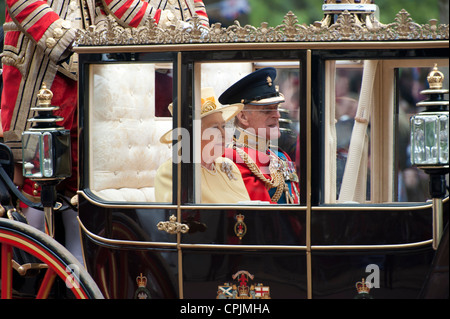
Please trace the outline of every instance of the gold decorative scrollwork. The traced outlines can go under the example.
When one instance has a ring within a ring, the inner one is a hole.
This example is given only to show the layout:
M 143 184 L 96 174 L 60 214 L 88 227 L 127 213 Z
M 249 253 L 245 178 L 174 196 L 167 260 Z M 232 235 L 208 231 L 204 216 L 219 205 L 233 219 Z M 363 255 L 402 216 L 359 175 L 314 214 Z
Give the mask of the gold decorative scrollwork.
M 316 42 L 339 41 L 392 41 L 425 40 L 449 40 L 449 24 L 437 24 L 437 20 L 430 20 L 429 24 L 420 25 L 414 22 L 408 12 L 403 9 L 397 14 L 394 23 L 384 24 L 368 19 L 361 21 L 347 11 L 341 13 L 335 23 L 330 24 L 330 19 L 325 19 L 321 22 L 316 22 L 312 25 L 300 24 L 297 17 L 291 12 L 286 13 L 282 24 L 276 27 L 270 27 L 265 21 L 258 27 L 247 25 L 243 26 L 237 21 L 226 29 L 219 23 L 212 24 L 209 28 L 202 25 L 198 17 L 194 16 L 190 22 L 190 27 L 182 27 L 173 25 L 166 27 L 157 26 L 153 19 L 149 19 L 145 25 L 135 28 L 126 28 L 118 24 L 111 16 L 107 17 L 105 26 L 101 28 L 91 28 L 87 30 L 78 30 L 76 41 L 76 46 L 123 45 L 169 44 L 216 43 L 256 43 L 279 42 Z
M 172 234 L 176 234 L 181 233 L 185 234 L 189 231 L 189 227 L 188 225 L 177 222 L 177 219 L 175 215 L 171 215 L 169 219 L 169 221 L 162 222 L 162 221 L 157 224 L 157 226 L 158 230 L 168 232 L 166 233 Z

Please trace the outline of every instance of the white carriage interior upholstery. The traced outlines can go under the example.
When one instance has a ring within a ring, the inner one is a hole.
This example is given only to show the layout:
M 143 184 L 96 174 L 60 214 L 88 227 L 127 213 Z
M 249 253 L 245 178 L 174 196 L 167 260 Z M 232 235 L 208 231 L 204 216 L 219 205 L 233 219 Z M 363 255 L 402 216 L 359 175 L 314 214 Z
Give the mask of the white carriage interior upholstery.
M 171 157 L 171 150 L 167 145 L 159 143 L 159 137 L 172 128 L 172 118 L 155 118 L 155 64 L 108 64 L 91 66 L 91 76 L 90 117 L 90 189 L 100 198 L 110 201 L 145 202 L 155 202 L 154 187 L 154 181 L 157 169 L 160 165 Z

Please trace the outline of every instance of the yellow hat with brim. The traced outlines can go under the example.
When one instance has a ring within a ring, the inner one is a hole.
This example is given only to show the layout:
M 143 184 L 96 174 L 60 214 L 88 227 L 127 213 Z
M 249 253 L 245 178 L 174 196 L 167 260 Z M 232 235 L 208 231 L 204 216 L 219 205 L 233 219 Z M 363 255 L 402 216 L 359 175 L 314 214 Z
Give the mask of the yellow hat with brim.
M 201 93 L 201 113 L 200 118 L 216 113 L 221 112 L 224 120 L 226 122 L 230 120 L 236 116 L 243 108 L 245 104 L 239 103 L 235 103 L 230 105 L 224 106 L 220 104 L 214 92 L 213 88 L 208 87 L 206 88 L 202 88 Z M 160 142 L 164 144 L 170 144 L 174 140 L 173 135 L 173 129 L 164 134 L 160 139 Z M 173 113 L 173 102 L 167 107 L 172 115 Z

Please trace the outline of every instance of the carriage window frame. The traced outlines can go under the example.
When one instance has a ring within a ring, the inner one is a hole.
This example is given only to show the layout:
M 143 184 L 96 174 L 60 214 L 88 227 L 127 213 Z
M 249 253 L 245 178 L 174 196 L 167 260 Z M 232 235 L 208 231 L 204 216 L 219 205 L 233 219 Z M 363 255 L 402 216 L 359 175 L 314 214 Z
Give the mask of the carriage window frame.
M 306 65 L 303 60 L 298 58 L 294 59 L 261 58 L 254 60 L 247 59 L 231 60 L 224 59 L 212 60 L 198 60 L 192 61 L 194 73 L 193 88 L 193 119 L 199 119 L 200 112 L 199 107 L 201 104 L 200 97 L 201 87 L 214 87 L 215 91 L 217 98 L 230 86 L 238 80 L 248 74 L 262 68 L 271 66 L 277 69 L 298 69 L 299 84 L 297 86 L 298 95 L 305 91 L 306 84 L 304 77 Z M 194 191 L 192 195 L 193 201 L 185 204 L 200 206 L 221 206 L 260 207 L 282 206 L 291 207 L 305 205 L 301 198 L 304 198 L 305 188 L 300 189 L 300 202 L 297 204 L 278 204 L 262 203 L 257 201 L 241 203 L 223 203 L 217 204 L 205 203 L 201 203 L 201 196 L 200 169 L 201 171 L 199 142 L 201 133 L 200 121 L 194 121 L 192 126 L 193 136 L 193 177 Z M 203 65 L 212 65 L 216 63 L 221 64 L 249 64 L 251 65 L 247 73 L 237 77 L 227 85 L 221 84 L 218 90 L 214 86 L 203 80 L 205 73 L 201 71 Z M 306 99 L 304 92 L 302 98 L 299 97 L 296 123 L 299 132 L 301 126 L 300 122 L 306 118 L 305 114 L 299 115 L 305 112 L 305 107 L 301 107 Z M 304 168 L 306 164 L 305 152 L 300 152 L 301 154 L 299 162 L 301 162 L 300 167 Z M 227 124 L 227 130 L 232 133 L 235 129 L 230 120 Z M 276 79 L 280 79 L 280 74 L 278 74 Z M 299 186 L 302 181 L 300 176 Z M 299 143 L 303 145 L 306 143 Z
M 155 183 L 151 183 L 152 175 L 166 160 L 170 160 L 172 156 L 172 148 L 170 144 L 165 145 L 159 141 L 160 135 L 173 128 L 173 118 L 167 110 L 173 95 L 169 87 L 166 92 L 157 87 L 157 74 L 159 70 L 173 71 L 173 66 L 169 63 L 163 63 L 156 61 L 136 61 L 131 63 L 91 63 L 89 69 L 90 94 L 89 109 L 89 129 L 91 133 L 89 137 L 89 145 L 93 146 L 89 151 L 90 170 L 89 175 L 93 177 L 89 181 L 89 189 L 98 197 L 109 202 L 117 201 L 122 202 L 158 202 L 154 198 Z M 123 76 L 124 70 L 134 70 L 137 77 L 146 77 L 130 86 L 122 82 L 119 88 L 114 82 L 118 82 L 118 78 Z M 158 110 L 162 113 L 169 113 L 169 116 L 157 116 Z M 150 152 L 159 155 L 158 158 L 150 156 Z M 172 77 L 168 76 L 168 83 L 173 83 Z M 162 159 L 163 163 L 156 164 L 155 160 Z M 145 198 L 145 200 L 131 200 L 134 198 Z M 152 123 L 153 131 L 147 126 Z M 151 131 L 150 135 L 146 133 L 147 129 Z M 108 161 L 102 157 L 109 157 Z M 116 167 L 123 167 L 122 171 Z M 145 138 L 146 145 L 142 144 Z M 109 142 L 106 147 L 105 142 Z
M 90 114 L 94 106 L 92 102 L 93 88 L 94 83 L 91 74 L 93 65 L 119 65 L 142 64 L 152 64 L 157 65 L 157 69 L 162 68 L 172 68 L 172 96 L 171 101 L 175 98 L 178 85 L 178 71 L 177 54 L 172 52 L 144 52 L 124 53 L 111 51 L 111 53 L 92 53 L 80 55 L 79 66 L 79 104 L 80 102 L 79 113 L 80 123 L 79 164 L 82 172 L 79 176 L 79 188 L 84 196 L 104 205 L 123 206 L 129 205 L 151 207 L 148 205 L 154 205 L 155 208 L 167 206 L 168 207 L 173 207 L 173 199 L 170 202 L 164 203 L 153 201 L 139 201 L 117 200 L 100 196 L 92 189 L 92 151 L 91 146 L 93 133 L 90 126 L 91 118 Z M 158 122 L 166 122 L 170 119 L 170 123 L 176 123 L 178 115 L 175 113 L 172 118 L 165 116 L 155 116 L 154 120 Z M 169 124 L 168 127 L 173 128 L 175 124 Z M 172 187 L 176 188 L 176 182 Z
M 370 200 L 358 203 L 341 203 L 336 200 L 339 194 L 328 191 L 333 189 L 326 178 L 332 171 L 330 163 L 332 154 L 336 154 L 326 142 L 329 135 L 328 125 L 324 125 L 323 135 L 323 155 L 320 164 L 323 168 L 324 174 L 317 173 L 316 160 L 312 160 L 312 172 L 313 178 L 311 187 L 321 187 L 323 194 L 312 199 L 319 205 L 355 205 L 359 206 L 386 205 L 420 205 L 424 202 L 401 202 L 396 200 L 397 183 L 396 156 L 396 113 L 397 109 L 396 100 L 396 69 L 404 67 L 425 67 L 431 70 L 435 63 L 448 67 L 448 60 L 444 59 L 439 55 L 423 57 L 416 53 L 404 58 L 402 50 L 387 52 L 381 52 L 377 55 L 377 50 L 367 51 L 365 56 L 353 52 L 314 52 L 318 54 L 313 58 L 313 75 L 315 66 L 321 75 L 313 78 L 313 83 L 321 83 L 325 86 L 323 90 L 313 88 L 313 101 L 323 101 L 324 105 L 322 106 L 325 111 L 321 119 L 322 123 L 330 123 L 330 102 L 334 97 L 334 76 L 337 69 L 332 65 L 338 61 L 347 61 L 351 63 L 365 59 L 378 60 L 378 67 L 374 85 L 374 93 L 375 101 L 370 120 L 370 154 L 371 175 L 378 178 L 371 178 L 370 187 Z M 322 151 L 317 149 L 312 153 L 317 157 Z M 386 146 L 382 143 L 386 140 L 390 142 Z M 333 92 L 329 91 L 332 86 Z M 319 179 L 320 183 L 314 182 Z

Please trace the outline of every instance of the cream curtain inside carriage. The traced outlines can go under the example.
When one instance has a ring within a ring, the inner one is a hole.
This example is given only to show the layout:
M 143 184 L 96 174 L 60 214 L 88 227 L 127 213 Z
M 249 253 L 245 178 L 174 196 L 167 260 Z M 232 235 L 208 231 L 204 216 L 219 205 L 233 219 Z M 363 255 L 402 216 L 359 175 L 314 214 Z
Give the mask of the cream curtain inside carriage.
M 373 97 L 375 78 L 378 62 L 377 60 L 366 60 L 364 63 L 363 77 L 358 106 L 351 138 L 347 160 L 338 201 L 341 202 L 354 202 L 363 203 L 366 199 L 367 170 L 369 139 L 367 134 L 367 130 L 374 102 Z

